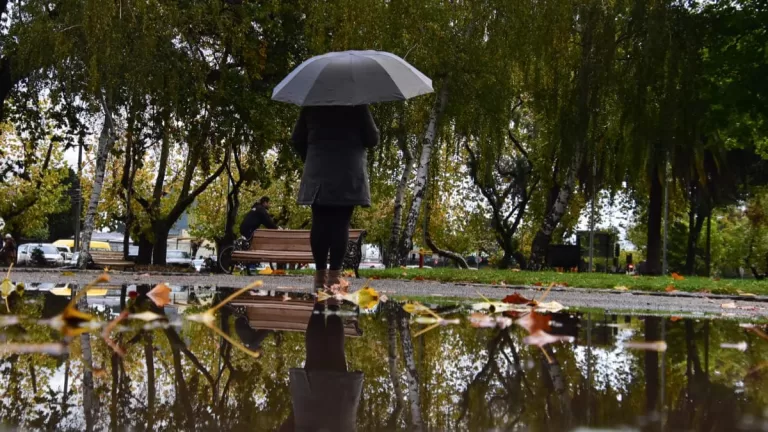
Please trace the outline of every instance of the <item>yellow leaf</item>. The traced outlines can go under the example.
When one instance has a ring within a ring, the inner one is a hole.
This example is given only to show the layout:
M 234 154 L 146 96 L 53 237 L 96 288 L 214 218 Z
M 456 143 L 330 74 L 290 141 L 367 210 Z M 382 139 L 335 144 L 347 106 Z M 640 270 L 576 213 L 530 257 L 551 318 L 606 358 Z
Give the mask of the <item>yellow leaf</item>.
M 273 270 L 269 267 L 266 267 L 266 268 L 258 272 L 259 275 L 271 275 L 273 274 Z
M 624 291 L 628 291 L 629 289 L 628 287 L 624 286 L 615 286 L 614 288 L 615 290 Z
M 729 302 L 721 304 L 721 308 L 729 309 L 733 309 L 737 308 L 736 303 L 732 301 L 730 302 Z
M 741 290 L 737 290 L 737 293 L 741 296 L 745 296 L 756 297 L 756 294 L 752 293 L 745 292 Z
M 65 271 L 60 274 L 63 276 L 74 276 L 75 274 L 74 272 L 70 271 Z

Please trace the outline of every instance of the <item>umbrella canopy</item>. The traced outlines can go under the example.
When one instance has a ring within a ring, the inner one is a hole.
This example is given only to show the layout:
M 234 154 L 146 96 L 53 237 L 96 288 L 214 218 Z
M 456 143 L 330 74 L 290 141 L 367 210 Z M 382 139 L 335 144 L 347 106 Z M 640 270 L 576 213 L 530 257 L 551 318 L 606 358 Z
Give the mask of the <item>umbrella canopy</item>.
M 346 51 L 333 52 L 311 58 L 294 69 L 273 91 L 272 99 L 304 106 L 341 105 L 353 106 L 380 102 L 402 100 L 433 92 L 432 81 L 426 76 L 401 58 L 393 54 L 379 51 Z

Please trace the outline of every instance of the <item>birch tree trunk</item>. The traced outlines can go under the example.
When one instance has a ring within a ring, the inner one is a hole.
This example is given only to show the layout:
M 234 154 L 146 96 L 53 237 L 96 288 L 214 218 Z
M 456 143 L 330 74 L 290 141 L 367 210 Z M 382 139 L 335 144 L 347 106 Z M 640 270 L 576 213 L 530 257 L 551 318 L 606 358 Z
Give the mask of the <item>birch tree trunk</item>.
M 398 325 L 406 370 L 407 389 L 408 393 L 407 395 L 410 407 L 411 417 L 411 430 L 415 431 L 419 431 L 423 430 L 423 423 L 421 415 L 421 403 L 419 389 L 419 380 L 417 368 L 415 360 L 415 352 L 410 332 L 409 321 L 409 316 L 402 310 L 398 312 Z
M 448 81 L 442 87 L 436 98 L 422 141 L 422 147 L 416 177 L 416 183 L 414 189 L 414 193 L 408 213 L 406 217 L 397 252 L 397 259 L 400 265 L 404 265 L 407 256 L 413 244 L 412 240 L 421 208 L 421 205 L 425 195 L 427 186 L 427 179 L 429 171 L 429 166 L 437 132 L 437 127 L 440 120 L 445 109 L 448 95 Z
M 104 123 L 100 134 L 96 157 L 95 171 L 92 190 L 90 196 L 81 234 L 80 251 L 78 262 L 78 267 L 84 270 L 90 260 L 89 247 L 95 225 L 95 218 L 104 180 L 108 156 L 117 138 L 114 124 L 111 112 L 103 96 L 101 102 L 104 113 Z
M 540 228 L 537 232 L 533 241 L 529 263 L 529 269 L 536 270 L 540 270 L 545 264 L 547 249 L 551 241 L 553 233 L 559 224 L 567 209 L 574 189 L 578 167 L 581 163 L 581 150 L 578 148 L 576 152 L 573 156 L 564 180 L 560 187 L 559 191 L 551 206 L 548 210 Z
M 397 340 L 398 324 L 397 319 L 400 306 L 388 303 L 386 306 L 388 346 L 388 362 L 390 379 L 393 386 L 395 401 L 395 407 L 387 422 L 387 429 L 392 430 L 397 429 L 399 419 L 403 409 L 403 402 L 404 396 L 400 384 L 400 377 L 398 369 L 398 351 Z
M 392 225 L 388 247 L 388 252 L 385 256 L 385 264 L 388 268 L 397 266 L 399 263 L 399 258 L 398 247 L 402 229 L 402 224 L 403 202 L 405 199 L 405 192 L 410 179 L 413 165 L 413 156 L 408 145 L 407 136 L 404 127 L 403 113 L 400 119 L 400 130 L 397 140 L 398 146 L 402 153 L 404 164 L 403 171 L 397 187 L 394 205 L 394 212 Z
M 85 423 L 86 423 L 86 431 L 90 431 L 94 430 L 95 403 L 97 403 L 94 393 L 93 366 L 93 358 L 90 340 L 90 333 L 84 333 L 80 336 L 81 342 L 81 350 L 83 362 L 83 371 L 82 382 L 83 388 L 82 393 Z M 78 302 L 78 309 L 84 312 L 87 308 L 87 296 L 83 295 Z

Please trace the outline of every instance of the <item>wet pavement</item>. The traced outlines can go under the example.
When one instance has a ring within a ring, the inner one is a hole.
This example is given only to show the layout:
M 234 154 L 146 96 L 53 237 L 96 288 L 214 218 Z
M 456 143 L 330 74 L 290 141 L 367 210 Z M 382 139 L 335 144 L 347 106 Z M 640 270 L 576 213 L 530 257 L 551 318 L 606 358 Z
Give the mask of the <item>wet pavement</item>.
M 651 293 L 639 291 L 624 292 L 615 290 L 607 290 L 554 287 L 549 295 L 551 299 L 573 307 L 668 314 L 705 315 L 716 317 L 760 318 L 768 316 L 768 296 L 728 296 L 692 293 Z M 163 282 L 179 286 L 200 286 L 241 287 L 255 280 L 262 280 L 267 289 L 300 292 L 308 292 L 313 280 L 305 276 L 248 276 L 189 274 L 145 274 L 116 272 L 109 274 L 115 284 L 155 284 Z M 501 298 L 516 291 L 527 298 L 536 298 L 545 287 L 525 287 L 476 285 L 403 280 L 370 280 L 372 286 L 390 296 L 402 296 L 462 298 L 479 298 L 478 293 L 490 298 Z M 92 271 L 67 274 L 61 271 L 36 271 L 30 272 L 14 270 L 12 275 L 15 282 L 57 284 L 85 284 L 98 276 L 99 272 Z M 365 284 L 366 280 L 350 278 L 349 282 L 355 290 Z
M 121 285 L 113 275 L 110 282 L 78 297 L 79 285 L 27 285 L 23 291 L 11 291 L 2 307 L 0 335 L 0 426 L 25 430 L 303 430 L 494 430 L 768 430 L 768 321 L 760 317 L 723 316 L 723 307 L 708 315 L 656 316 L 640 312 L 580 308 L 569 302 L 569 291 L 551 293 L 536 313 L 517 296 L 506 299 L 514 304 L 422 298 L 422 303 L 379 302 L 371 311 L 360 311 L 355 304 L 380 299 L 371 293 L 346 296 L 342 307 L 315 305 L 312 295 L 268 289 L 308 281 L 303 278 L 265 278 L 267 285 L 227 300 L 235 290 L 197 285 L 153 289 L 151 284 Z M 483 288 L 496 301 L 514 290 Z M 376 283 L 381 292 L 396 286 Z M 632 294 L 601 295 L 622 298 Z

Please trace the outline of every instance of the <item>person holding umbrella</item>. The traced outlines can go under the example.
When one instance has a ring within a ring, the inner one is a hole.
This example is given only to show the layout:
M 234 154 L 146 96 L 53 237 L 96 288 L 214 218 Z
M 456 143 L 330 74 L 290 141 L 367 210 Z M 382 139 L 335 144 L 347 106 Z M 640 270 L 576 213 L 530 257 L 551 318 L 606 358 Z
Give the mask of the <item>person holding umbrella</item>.
M 304 167 L 297 204 L 312 206 L 312 222 L 310 241 L 316 267 L 314 289 L 319 290 L 339 283 L 342 265 L 347 246 L 350 220 L 355 206 L 371 206 L 369 182 L 367 167 L 367 150 L 379 143 L 379 132 L 368 107 L 372 103 L 407 99 L 433 91 L 431 80 L 395 54 L 376 51 L 347 51 L 324 54 L 307 60 L 290 73 L 273 91 L 273 99 L 303 106 L 291 137 L 293 146 L 304 163 Z

